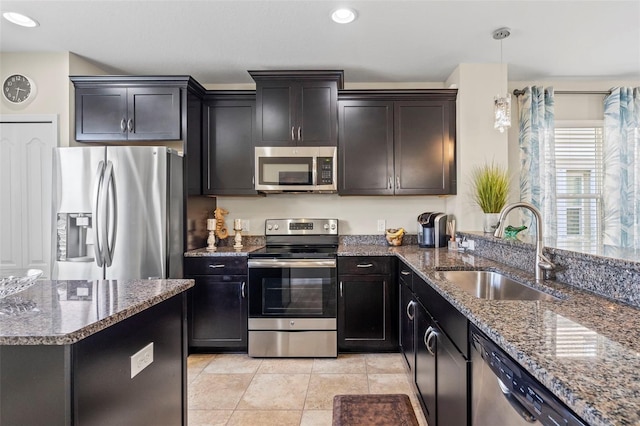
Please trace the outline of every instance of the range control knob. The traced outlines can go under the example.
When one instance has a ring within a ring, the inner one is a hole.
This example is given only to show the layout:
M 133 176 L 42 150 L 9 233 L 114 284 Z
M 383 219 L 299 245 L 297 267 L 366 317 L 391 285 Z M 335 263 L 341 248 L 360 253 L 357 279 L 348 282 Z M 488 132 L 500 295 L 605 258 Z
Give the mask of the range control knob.
M 273 226 L 272 228 L 272 225 L 268 224 L 270 225 L 267 225 L 267 229 L 270 230 L 272 230 Z
M 279 229 L 279 225 L 275 224 L 273 227 L 274 230 L 278 230 Z
M 325 230 L 329 230 L 329 225 L 328 224 L 324 224 L 324 226 L 323 226 Z
M 334 223 L 332 223 L 330 227 L 332 229 L 330 230 L 335 230 L 336 228 L 336 224 Z

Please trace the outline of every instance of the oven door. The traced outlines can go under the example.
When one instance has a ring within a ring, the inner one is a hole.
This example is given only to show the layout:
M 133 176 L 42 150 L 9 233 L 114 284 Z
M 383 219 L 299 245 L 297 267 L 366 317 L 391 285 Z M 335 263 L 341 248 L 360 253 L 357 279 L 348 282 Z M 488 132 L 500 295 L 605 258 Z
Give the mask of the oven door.
M 249 318 L 336 318 L 337 309 L 336 270 L 336 259 L 258 259 L 249 259 Z

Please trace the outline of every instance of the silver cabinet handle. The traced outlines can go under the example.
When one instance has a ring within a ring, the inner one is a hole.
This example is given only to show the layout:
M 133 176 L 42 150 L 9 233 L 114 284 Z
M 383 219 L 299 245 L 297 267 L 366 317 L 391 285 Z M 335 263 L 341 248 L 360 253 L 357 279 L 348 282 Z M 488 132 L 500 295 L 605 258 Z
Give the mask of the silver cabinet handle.
M 294 141 L 295 141 L 295 130 L 294 130 L 295 128 L 296 127 L 292 126 L 291 131 L 291 140 Z
M 133 120 L 131 119 L 129 119 L 127 123 L 128 130 L 130 133 L 133 132 L 134 128 L 133 127 Z
M 392 178 L 390 175 L 388 178 L 388 189 L 392 189 Z
M 125 118 L 122 118 L 120 125 L 121 131 L 124 132 L 126 131 L 126 122 Z
M 408 271 L 403 270 L 402 269 L 401 274 L 406 276 L 410 275 L 410 272 Z
M 423 341 L 426 348 L 428 349 L 428 335 L 432 332 L 433 328 L 434 327 L 429 326 L 425 333 L 423 337 Z
M 415 316 L 415 306 L 416 302 L 415 301 L 411 301 L 407 304 L 406 311 L 407 316 L 410 320 L 414 320 Z M 414 307 L 413 313 L 410 313 L 410 308 L 413 307 Z
M 343 284 L 342 280 L 339 284 L 339 287 L 340 297 L 343 297 Z
M 431 346 L 431 341 L 433 337 L 437 338 L 437 334 L 435 330 L 431 327 L 429 327 L 431 330 L 431 332 L 430 332 L 426 342 L 426 347 L 430 354 L 434 356 L 435 356 L 435 354 L 432 349 Z
M 400 180 L 400 178 L 398 174 L 396 177 L 396 189 L 401 189 Z
M 247 296 L 245 296 L 245 292 L 246 282 L 242 282 L 241 287 L 241 296 L 243 299 Z
M 226 266 L 223 264 L 209 264 L 208 267 L 212 269 L 223 268 Z
M 298 128 L 298 141 L 301 141 L 302 139 L 302 133 L 300 125 Z
M 373 267 L 373 264 L 372 263 L 369 263 L 365 264 L 357 264 L 356 267 L 361 268 L 368 268 Z

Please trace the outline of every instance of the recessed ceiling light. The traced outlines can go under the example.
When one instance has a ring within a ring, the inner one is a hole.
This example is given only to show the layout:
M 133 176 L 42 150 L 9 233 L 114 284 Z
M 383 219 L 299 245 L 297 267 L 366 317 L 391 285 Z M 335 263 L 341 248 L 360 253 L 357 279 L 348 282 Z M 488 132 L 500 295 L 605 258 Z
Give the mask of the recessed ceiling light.
M 40 24 L 33 19 L 25 15 L 19 13 L 13 12 L 4 12 L 2 15 L 6 20 L 20 26 L 32 28 L 32 27 L 36 27 Z
M 342 24 L 346 24 L 351 22 L 355 20 L 356 16 L 356 12 L 354 10 L 345 8 L 335 10 L 332 14 L 331 17 L 334 22 Z

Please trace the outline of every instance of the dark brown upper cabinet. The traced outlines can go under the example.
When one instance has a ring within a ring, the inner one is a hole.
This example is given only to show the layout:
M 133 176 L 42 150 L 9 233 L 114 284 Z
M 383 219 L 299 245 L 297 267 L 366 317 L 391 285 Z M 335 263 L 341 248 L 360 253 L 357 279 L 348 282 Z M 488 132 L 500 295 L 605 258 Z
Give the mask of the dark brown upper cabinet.
M 337 146 L 337 108 L 338 90 L 343 88 L 343 71 L 248 71 L 256 83 L 256 146 Z
M 76 140 L 82 142 L 119 141 L 147 141 L 180 140 L 184 134 L 183 117 L 186 113 L 186 95 L 187 87 L 202 94 L 205 90 L 189 76 L 70 76 L 75 88 L 75 106 Z
M 256 195 L 254 184 L 254 136 L 255 130 L 256 96 L 255 91 L 208 91 L 205 100 L 205 129 L 206 135 L 203 147 L 202 165 L 203 177 L 203 195 Z
M 340 195 L 444 195 L 456 193 L 455 146 L 456 117 L 455 104 L 457 89 L 425 89 L 405 91 L 380 90 L 372 91 L 342 91 L 338 102 L 339 118 L 339 191 Z

